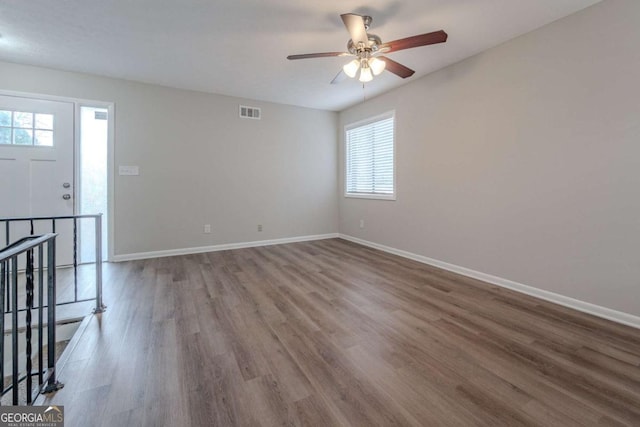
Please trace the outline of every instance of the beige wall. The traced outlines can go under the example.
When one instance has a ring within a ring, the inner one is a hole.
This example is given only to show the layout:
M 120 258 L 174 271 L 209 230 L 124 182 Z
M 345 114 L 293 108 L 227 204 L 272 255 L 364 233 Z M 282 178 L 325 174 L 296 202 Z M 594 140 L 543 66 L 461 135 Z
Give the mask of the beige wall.
M 140 165 L 141 176 L 135 177 L 115 176 L 115 254 L 124 254 L 330 233 L 337 232 L 337 180 L 336 113 L 173 89 L 150 85 L 0 62 L 0 89 L 115 102 L 115 165 Z M 262 121 L 238 119 L 239 103 L 262 107 Z M 203 234 L 203 224 L 212 224 L 212 234 Z M 263 232 L 257 232 L 257 224 L 263 224 Z
M 340 232 L 346 234 L 635 315 L 640 315 L 640 82 L 640 2 L 633 0 L 609 0 L 340 113 L 340 126 L 394 109 L 397 117 L 397 201 L 343 199 L 343 173 L 340 180 Z M 359 229 L 359 219 L 365 219 L 365 229 Z M 342 138 L 340 171 L 344 164 Z

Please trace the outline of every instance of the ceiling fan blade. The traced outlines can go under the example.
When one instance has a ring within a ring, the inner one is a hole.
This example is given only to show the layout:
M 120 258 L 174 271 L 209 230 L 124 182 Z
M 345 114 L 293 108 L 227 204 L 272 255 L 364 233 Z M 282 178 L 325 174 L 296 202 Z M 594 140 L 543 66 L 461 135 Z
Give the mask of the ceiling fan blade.
M 386 57 L 382 56 L 378 56 L 377 58 L 384 61 L 386 65 L 385 69 L 397 75 L 402 78 L 407 78 L 413 75 L 415 71 L 401 64 Z
M 331 84 L 338 84 L 345 80 L 347 77 L 347 76 L 342 69 L 338 73 L 331 82 Z
M 347 14 L 342 14 L 341 17 L 345 26 L 349 33 L 354 44 L 357 46 L 359 42 L 361 42 L 368 46 L 368 37 L 362 16 L 352 13 Z
M 313 58 L 330 57 L 351 56 L 351 54 L 346 52 L 325 52 L 323 53 L 300 54 L 294 55 L 290 55 L 286 58 L 290 60 L 305 59 Z
M 447 33 L 442 30 L 434 32 L 400 39 L 382 44 L 379 49 L 385 53 L 428 45 L 436 44 L 446 42 L 448 37 Z

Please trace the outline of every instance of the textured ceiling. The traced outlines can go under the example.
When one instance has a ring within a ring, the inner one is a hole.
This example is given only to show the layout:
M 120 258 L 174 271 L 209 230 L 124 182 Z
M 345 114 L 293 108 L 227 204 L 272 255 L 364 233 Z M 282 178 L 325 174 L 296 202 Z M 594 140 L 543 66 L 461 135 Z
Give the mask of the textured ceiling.
M 402 0 L 361 2 L 330 0 L 307 2 L 284 0 L 60 0 L 3 0 L 0 4 L 0 60 L 101 75 L 194 90 L 329 110 L 340 110 L 386 91 L 494 46 L 593 4 L 600 0 Z M 364 87 L 357 80 L 349 79 L 337 85 L 328 84 L 349 58 L 326 58 L 292 61 L 285 60 L 289 54 L 345 50 L 349 37 L 338 15 L 350 12 L 372 15 L 373 22 L 369 32 L 379 35 L 383 42 L 442 29 L 450 35 L 447 43 L 392 53 L 389 57 L 415 70 L 416 74 L 405 81 L 386 71 Z

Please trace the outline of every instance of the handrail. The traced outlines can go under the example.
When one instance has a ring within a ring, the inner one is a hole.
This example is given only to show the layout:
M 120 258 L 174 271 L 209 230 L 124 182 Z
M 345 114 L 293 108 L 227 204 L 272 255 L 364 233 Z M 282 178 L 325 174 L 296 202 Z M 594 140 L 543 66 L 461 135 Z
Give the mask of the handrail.
M 47 241 L 53 237 L 57 236 L 57 233 L 48 233 L 41 236 L 28 236 L 21 239 L 6 247 L 0 251 L 0 263 L 8 259 L 21 254 Z
M 91 218 L 100 217 L 104 214 L 101 213 L 97 214 L 72 215 L 60 216 L 51 216 L 29 217 L 16 217 L 0 218 L 0 221 L 11 221 L 9 222 L 18 221 L 32 221 L 30 220 L 37 221 L 41 220 L 68 219 L 72 219 L 77 218 L 75 219 Z
M 4 297 L 5 289 L 12 298 L 7 300 L 11 315 L 11 348 L 12 382 L 7 388 L 4 384 L 5 372 L 5 350 L 4 335 L 0 342 L 0 377 L 3 381 L 0 389 L 2 396 L 11 390 L 13 406 L 19 404 L 19 383 L 26 379 L 26 402 L 31 405 L 35 395 L 41 392 L 50 392 L 60 389 L 63 385 L 56 381 L 55 362 L 56 326 L 56 304 L 51 302 L 56 300 L 56 233 L 48 233 L 41 236 L 28 236 L 0 251 L 0 330 L 4 332 L 5 316 Z M 26 307 L 25 322 L 25 345 L 26 372 L 22 377 L 19 372 L 19 351 L 18 306 L 19 288 L 18 271 L 19 267 L 18 260 L 21 255 L 26 255 L 25 284 Z M 38 337 L 37 342 L 38 348 L 37 371 L 33 371 L 32 324 L 32 309 L 37 309 L 38 321 Z M 47 302 L 47 368 L 45 372 L 43 361 L 44 295 L 44 272 L 46 268 Z M 37 375 L 39 386 L 34 394 L 32 377 Z M 34 307 L 34 297 L 37 282 L 39 305 Z M 37 255 L 38 267 L 34 265 L 34 255 Z M 45 247 L 47 261 L 45 266 L 44 259 Z
M 56 233 L 56 221 L 73 220 L 73 258 L 74 280 L 74 300 L 69 302 L 56 303 L 60 305 L 78 303 L 93 300 L 94 298 L 84 299 L 78 299 L 78 292 L 78 220 L 83 219 L 93 219 L 95 224 L 95 304 L 94 313 L 101 313 L 105 311 L 106 307 L 103 302 L 102 265 L 103 258 L 102 253 L 102 213 L 96 214 L 71 215 L 51 216 L 23 217 L 14 217 L 0 218 L 0 223 L 5 222 L 5 238 L 7 247 L 10 247 L 10 237 L 11 229 L 10 224 L 17 222 L 30 222 L 30 234 L 34 235 L 34 222 L 43 221 L 51 221 L 51 232 Z M 7 303 L 10 299 L 7 294 Z

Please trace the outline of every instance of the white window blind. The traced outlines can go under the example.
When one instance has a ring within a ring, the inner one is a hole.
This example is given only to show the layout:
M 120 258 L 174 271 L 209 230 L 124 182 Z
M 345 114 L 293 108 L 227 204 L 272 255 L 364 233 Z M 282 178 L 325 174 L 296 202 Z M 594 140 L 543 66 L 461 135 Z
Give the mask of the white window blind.
M 394 167 L 394 116 L 392 112 L 378 117 L 346 127 L 346 196 L 384 198 L 393 199 L 395 194 Z

